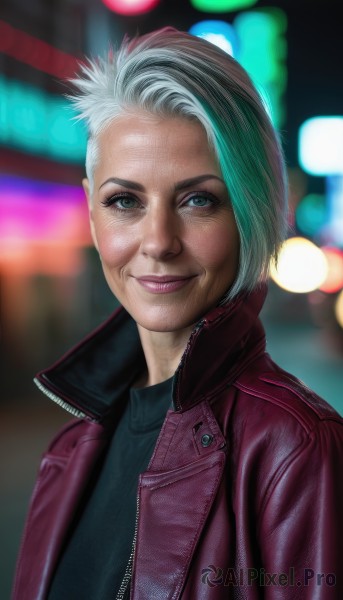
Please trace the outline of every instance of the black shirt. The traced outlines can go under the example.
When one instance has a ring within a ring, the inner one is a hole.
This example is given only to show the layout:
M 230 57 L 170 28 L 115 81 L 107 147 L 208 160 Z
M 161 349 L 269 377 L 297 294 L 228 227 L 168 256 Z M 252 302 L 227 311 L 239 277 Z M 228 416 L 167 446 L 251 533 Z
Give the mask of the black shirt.
M 130 396 L 90 494 L 81 514 L 77 520 L 76 524 L 56 570 L 49 595 L 49 600 L 107 600 L 115 597 L 122 581 L 131 552 L 135 525 L 138 477 L 141 472 L 145 471 L 151 458 L 157 439 L 167 411 L 171 407 L 172 395 L 172 378 L 161 383 L 145 388 L 130 390 Z

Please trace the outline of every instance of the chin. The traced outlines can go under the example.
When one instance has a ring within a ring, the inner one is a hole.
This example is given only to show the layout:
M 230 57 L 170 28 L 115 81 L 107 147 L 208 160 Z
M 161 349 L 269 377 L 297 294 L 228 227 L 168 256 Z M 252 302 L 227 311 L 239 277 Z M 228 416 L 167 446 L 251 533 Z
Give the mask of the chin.
M 175 322 L 175 320 L 170 320 L 148 319 L 135 319 L 137 324 L 141 327 L 149 331 L 156 332 L 174 332 L 179 331 L 190 328 L 194 325 L 194 321 L 185 321 Z
M 174 310 L 170 312 L 175 314 L 168 314 L 169 311 L 164 310 L 155 312 L 154 310 L 150 315 L 148 310 L 144 315 L 142 314 L 138 314 L 133 311 L 128 310 L 133 318 L 139 326 L 147 330 L 155 332 L 174 332 L 192 328 L 198 319 L 198 314 L 188 315 L 180 315 L 180 310 L 176 315 Z

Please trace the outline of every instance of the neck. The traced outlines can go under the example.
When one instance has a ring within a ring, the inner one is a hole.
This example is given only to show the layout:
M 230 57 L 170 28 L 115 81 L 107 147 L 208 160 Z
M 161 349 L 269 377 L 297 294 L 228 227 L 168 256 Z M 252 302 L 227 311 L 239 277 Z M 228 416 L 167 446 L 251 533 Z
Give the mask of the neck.
M 137 325 L 147 366 L 147 372 L 145 378 L 139 381 L 139 386 L 145 387 L 157 384 L 168 379 L 173 376 L 178 366 L 186 346 L 193 327 L 186 328 L 180 331 L 166 332 L 156 332 L 145 329 L 139 325 Z

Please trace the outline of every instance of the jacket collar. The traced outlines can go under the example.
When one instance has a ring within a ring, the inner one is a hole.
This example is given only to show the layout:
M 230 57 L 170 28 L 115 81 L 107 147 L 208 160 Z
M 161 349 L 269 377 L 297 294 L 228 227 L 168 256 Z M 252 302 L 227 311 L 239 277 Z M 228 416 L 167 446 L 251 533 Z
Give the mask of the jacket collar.
M 238 295 L 231 303 L 216 307 L 206 314 L 193 331 L 174 378 L 173 395 L 175 407 L 179 409 L 188 408 L 198 402 L 215 394 L 218 389 L 233 382 L 255 356 L 265 349 L 265 337 L 264 330 L 258 318 L 267 293 L 267 286 L 263 286 L 251 293 Z
M 136 324 L 130 316 L 123 308 L 119 308 L 106 322 L 89 335 L 79 344 L 73 348 L 51 367 L 39 373 L 34 381 L 42 391 L 74 415 L 105 423 L 114 411 L 119 410 L 125 394 L 145 365 L 145 361 Z M 258 320 L 258 315 L 266 297 L 266 287 L 263 286 L 251 293 L 238 295 L 231 303 L 213 308 L 198 322 L 193 331 L 174 377 L 173 386 L 173 400 L 175 410 L 184 411 L 205 398 L 209 398 L 219 386 L 228 385 L 235 380 L 240 373 L 258 352 L 264 351 L 264 331 Z

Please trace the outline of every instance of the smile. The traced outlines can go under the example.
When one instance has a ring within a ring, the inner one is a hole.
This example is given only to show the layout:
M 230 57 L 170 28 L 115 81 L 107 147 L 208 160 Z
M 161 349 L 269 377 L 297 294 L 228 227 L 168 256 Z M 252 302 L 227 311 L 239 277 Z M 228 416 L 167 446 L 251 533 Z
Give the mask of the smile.
M 152 293 L 156 294 L 169 293 L 177 291 L 186 286 L 195 276 L 179 276 L 175 275 L 167 276 L 160 276 L 149 275 L 145 276 L 136 278 L 137 282 L 146 290 Z

